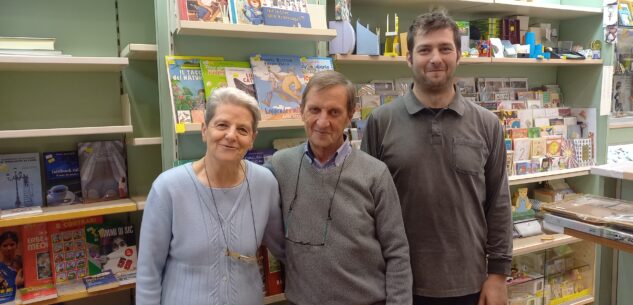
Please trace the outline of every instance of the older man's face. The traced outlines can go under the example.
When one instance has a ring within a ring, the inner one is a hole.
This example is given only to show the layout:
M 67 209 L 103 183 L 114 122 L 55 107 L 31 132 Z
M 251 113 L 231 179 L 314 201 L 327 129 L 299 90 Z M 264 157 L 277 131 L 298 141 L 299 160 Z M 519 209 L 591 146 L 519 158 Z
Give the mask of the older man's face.
M 302 117 L 304 124 L 310 147 L 318 158 L 324 157 L 330 158 L 343 143 L 343 136 L 344 130 L 350 122 L 352 114 L 347 111 L 347 93 L 346 88 L 342 85 L 338 85 L 330 88 L 310 91 L 306 97 L 306 103 L 302 113 Z

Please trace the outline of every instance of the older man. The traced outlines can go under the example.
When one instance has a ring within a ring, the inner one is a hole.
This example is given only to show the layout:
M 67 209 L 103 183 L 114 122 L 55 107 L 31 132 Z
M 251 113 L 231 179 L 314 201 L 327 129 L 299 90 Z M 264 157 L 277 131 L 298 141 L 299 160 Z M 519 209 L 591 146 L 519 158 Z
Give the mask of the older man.
M 354 86 L 344 75 L 334 71 L 317 73 L 309 82 L 303 94 L 300 108 L 308 139 L 306 144 L 277 152 L 273 157 L 270 166 L 279 182 L 285 226 L 286 250 L 286 298 L 294 304 L 412 304 L 412 279 L 407 242 L 397 192 L 389 171 L 385 164 L 363 152 L 353 149 L 343 132 L 351 119 L 354 107 Z

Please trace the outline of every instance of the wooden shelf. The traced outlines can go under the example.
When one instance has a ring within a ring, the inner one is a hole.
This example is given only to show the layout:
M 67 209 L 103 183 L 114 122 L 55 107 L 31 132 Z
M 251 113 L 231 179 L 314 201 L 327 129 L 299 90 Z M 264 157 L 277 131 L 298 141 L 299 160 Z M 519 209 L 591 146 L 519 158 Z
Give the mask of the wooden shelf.
M 115 288 L 90 293 L 85 291 L 76 293 L 74 293 L 43 301 L 30 304 L 39 305 L 45 305 L 62 303 L 101 295 L 113 293 L 115 292 L 129 290 L 135 288 L 135 283 L 123 285 Z
M 104 134 L 131 133 L 134 128 L 130 125 L 123 125 L 121 126 L 109 126 L 87 127 L 61 128 L 39 129 L 9 130 L 0 130 L 0 139 L 21 138 L 43 137 L 60 136 L 89 135 Z
M 630 253 L 633 253 L 633 246 L 625 243 L 621 243 L 607 238 L 601 237 L 582 232 L 567 228 L 563 228 L 565 233 L 578 239 L 584 240 L 596 243 L 601 245 L 620 250 Z
M 559 246 L 573 243 L 581 241 L 580 239 L 564 234 L 541 234 L 543 235 L 534 236 L 523 238 L 518 238 L 513 240 L 513 256 L 517 256 L 526 254 Z M 549 237 L 553 237 L 553 239 L 541 239 L 546 236 Z
M 272 296 L 264 297 L 264 301 L 263 304 L 272 304 L 286 300 L 284 292 L 280 294 L 274 295 Z
M 147 201 L 147 196 L 133 196 L 135 197 L 131 197 L 131 200 L 135 202 L 137 207 L 137 210 L 142 211 L 140 210 L 144 210 L 146 199 Z
M 95 216 L 131 212 L 137 210 L 137 203 L 130 199 L 126 198 L 117 200 L 101 202 L 51 207 L 43 207 L 43 213 L 39 214 L 21 216 L 0 220 L 0 227 L 4 227 L 53 221 L 72 219 Z
M 497 65 L 532 65 L 536 64 L 541 65 L 566 66 L 576 66 L 593 65 L 602 66 L 603 62 L 601 59 L 570 60 L 562 59 L 545 59 L 523 58 L 491 58 L 491 63 Z
M 245 38 L 273 39 L 296 40 L 328 41 L 336 37 L 336 30 L 330 29 L 322 29 L 302 28 L 260 25 L 234 24 L 215 23 L 196 21 L 179 21 L 179 25 L 176 30 L 176 34 L 181 35 L 206 36 L 224 37 Z
M 157 48 L 156 44 L 135 44 L 129 43 L 120 53 L 120 57 L 123 57 L 136 60 L 156 60 L 157 56 Z
M 383 6 L 387 5 L 391 8 L 396 7 L 415 7 L 417 11 L 422 12 L 426 11 L 432 7 L 439 7 L 447 9 L 451 13 L 456 11 L 471 10 L 476 10 L 482 6 L 493 4 L 494 0 L 419 0 L 392 0 L 388 1 L 380 0 L 354 0 L 354 5 L 369 6 Z
M 146 137 L 144 138 L 130 138 L 127 142 L 128 145 L 135 146 L 157 145 L 162 145 L 162 137 Z
M 258 130 L 267 130 L 284 129 L 288 129 L 303 128 L 304 124 L 302 120 L 298 119 L 290 119 L 286 120 L 280 120 L 260 121 L 259 123 Z M 201 132 L 201 124 L 197 123 L 186 123 L 185 126 L 185 133 L 197 132 Z
M 633 181 L 633 160 L 628 162 L 619 163 L 613 164 L 607 164 L 596 166 L 591 167 L 591 174 L 600 176 L 626 180 Z
M 402 56 L 381 56 L 359 55 L 354 55 L 352 54 L 348 55 L 338 54 L 333 56 L 333 58 L 337 64 L 401 64 L 406 65 L 407 63 L 406 57 Z M 460 65 L 469 64 L 483 64 L 490 63 L 490 57 L 468 58 L 465 57 L 460 59 Z
M 520 175 L 514 175 L 509 177 L 509 185 L 517 185 L 529 183 L 545 181 L 557 179 L 561 179 L 580 176 L 588 175 L 591 170 L 591 166 L 583 167 L 546 172 L 530 174 Z
M 43 56 L 0 56 L 0 71 L 62 71 L 85 72 L 101 71 L 102 72 L 120 72 L 127 66 L 129 62 L 127 58 L 113 57 L 65 57 Z
M 602 7 L 596 7 L 554 4 L 535 2 L 531 2 L 511 0 L 495 0 L 493 4 L 486 7 L 486 11 L 490 13 L 495 13 L 520 15 L 524 15 L 547 19 L 561 20 L 602 14 Z

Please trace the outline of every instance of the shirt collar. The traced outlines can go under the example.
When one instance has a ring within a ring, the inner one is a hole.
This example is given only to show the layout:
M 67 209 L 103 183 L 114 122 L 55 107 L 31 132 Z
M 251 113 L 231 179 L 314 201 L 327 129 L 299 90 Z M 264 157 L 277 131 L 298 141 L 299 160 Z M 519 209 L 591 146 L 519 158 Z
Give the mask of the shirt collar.
M 405 108 L 410 115 L 413 115 L 423 110 L 429 108 L 421 103 L 417 98 L 413 92 L 413 88 L 411 88 L 404 97 Z M 461 116 L 463 116 L 465 108 L 465 101 L 461 95 L 457 87 L 454 84 L 455 94 L 453 99 L 447 107 L 449 109 Z
M 352 148 L 349 140 L 345 134 L 343 134 L 344 140 L 343 144 L 339 147 L 333 157 L 329 160 L 323 163 L 320 162 L 315 156 L 310 146 L 309 141 L 305 141 L 304 151 L 310 162 L 315 168 L 320 169 L 324 169 L 341 166 L 346 157 L 352 152 Z

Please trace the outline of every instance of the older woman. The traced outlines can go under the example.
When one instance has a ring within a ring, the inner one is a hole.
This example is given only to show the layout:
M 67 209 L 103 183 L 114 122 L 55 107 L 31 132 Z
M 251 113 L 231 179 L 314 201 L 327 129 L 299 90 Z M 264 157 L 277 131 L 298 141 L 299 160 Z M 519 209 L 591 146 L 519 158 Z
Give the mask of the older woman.
M 283 233 L 278 185 L 274 177 L 267 169 L 243 159 L 245 154 L 253 145 L 260 116 L 256 101 L 249 95 L 234 88 L 216 89 L 207 103 L 205 122 L 202 127 L 202 139 L 206 144 L 206 153 L 200 160 L 165 171 L 154 182 L 148 197 L 141 228 L 136 291 L 136 305 L 153 304 L 236 304 L 245 305 L 262 303 L 262 282 L 255 254 L 263 239 L 272 253 L 283 260 Z

